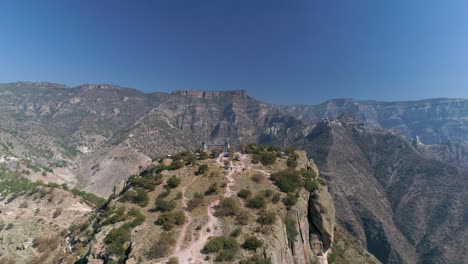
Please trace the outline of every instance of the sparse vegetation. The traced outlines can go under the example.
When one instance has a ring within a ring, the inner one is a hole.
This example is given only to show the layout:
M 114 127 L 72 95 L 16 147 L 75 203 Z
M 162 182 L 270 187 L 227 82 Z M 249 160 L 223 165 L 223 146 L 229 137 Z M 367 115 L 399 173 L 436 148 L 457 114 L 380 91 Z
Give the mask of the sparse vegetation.
M 217 237 L 214 237 L 209 240 L 202 250 L 202 253 L 206 254 L 213 253 L 218 253 L 217 258 L 216 256 L 216 261 L 233 261 L 239 250 L 240 246 L 236 239 L 232 237 L 221 236 Z
M 170 177 L 167 181 L 166 183 L 167 187 L 173 189 L 178 187 L 181 182 L 180 178 L 178 178 L 178 177 L 174 175 L 175 176 Z
M 197 170 L 196 175 L 201 175 L 208 171 L 208 165 L 204 164 L 202 165 L 200 165 L 198 171 Z
M 148 258 L 153 259 L 160 258 L 168 255 L 171 251 L 176 242 L 172 235 L 169 233 L 163 233 L 159 240 L 155 241 L 151 247 L 148 253 Z
M 184 212 L 179 210 L 180 211 L 177 211 L 165 212 L 161 214 L 155 224 L 162 226 L 163 229 L 168 231 L 172 229 L 176 226 L 180 226 L 184 224 L 186 221 L 186 217 Z
M 176 203 L 173 201 L 168 201 L 162 198 L 157 198 L 155 201 L 155 206 L 154 211 L 158 212 L 166 212 L 171 211 L 176 207 Z
M 128 191 L 122 196 L 121 200 L 125 202 L 125 201 L 140 205 L 141 207 L 145 207 L 148 205 L 149 199 L 147 192 L 144 189 L 140 188 L 135 188 L 135 189 Z
M 193 211 L 196 208 L 202 205 L 204 201 L 204 197 L 203 195 L 199 193 L 195 193 L 193 198 L 187 203 L 187 208 L 189 211 Z
M 243 199 L 249 198 L 252 194 L 253 193 L 249 190 L 247 189 L 244 189 L 240 190 L 237 194 L 237 196 Z
M 234 197 L 228 197 L 221 200 L 218 207 L 217 207 L 215 215 L 219 217 L 234 216 L 236 216 L 241 210 L 240 204 L 237 201 Z
M 261 211 L 257 220 L 257 222 L 261 224 L 262 225 L 271 225 L 275 223 L 276 219 L 276 213 L 275 213 L 271 211 Z
M 263 195 L 259 194 L 256 195 L 256 196 L 247 200 L 246 205 L 246 206 L 250 208 L 261 209 L 266 207 L 267 203 L 267 202 Z
M 255 251 L 258 248 L 262 246 L 263 242 L 256 237 L 254 236 L 249 236 L 242 245 L 242 247 L 243 249 Z

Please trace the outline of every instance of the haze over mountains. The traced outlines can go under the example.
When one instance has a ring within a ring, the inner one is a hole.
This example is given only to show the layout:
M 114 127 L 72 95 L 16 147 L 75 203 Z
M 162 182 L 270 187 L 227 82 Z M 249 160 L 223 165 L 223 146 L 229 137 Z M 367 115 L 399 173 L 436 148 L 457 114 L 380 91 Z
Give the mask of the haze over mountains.
M 468 99 L 437 99 L 403 102 L 383 102 L 346 99 L 331 100 L 318 105 L 303 106 L 271 105 L 250 97 L 246 91 L 176 91 L 172 93 L 143 93 L 137 90 L 109 85 L 86 85 L 70 88 L 58 84 L 21 82 L 0 84 L 0 160 L 2 165 L 17 171 L 26 171 L 23 176 L 32 179 L 68 184 L 104 197 L 121 188 L 130 175 L 139 173 L 155 159 L 168 154 L 199 147 L 202 142 L 221 143 L 228 139 L 232 146 L 249 143 L 271 144 L 283 147 L 294 146 L 306 150 L 309 158 L 313 158 L 326 181 L 335 204 L 337 221 L 365 247 L 383 263 L 463 263 L 468 256 L 468 198 Z

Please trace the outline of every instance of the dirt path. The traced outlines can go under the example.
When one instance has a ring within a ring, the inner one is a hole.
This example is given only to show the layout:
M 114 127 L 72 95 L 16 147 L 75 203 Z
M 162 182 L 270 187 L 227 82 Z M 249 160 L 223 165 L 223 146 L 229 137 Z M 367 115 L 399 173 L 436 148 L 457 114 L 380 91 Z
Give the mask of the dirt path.
M 191 216 L 185 211 L 184 210 L 185 215 L 186 215 L 187 219 L 186 223 L 182 226 L 179 237 L 178 237 L 175 248 L 174 254 L 177 255 L 181 250 L 181 248 L 186 238 L 187 229 L 190 224 L 191 224 L 192 220 Z M 191 181 L 182 188 L 182 204 L 184 209 L 187 207 L 188 198 L 185 195 L 186 188 L 196 179 L 194 177 Z
M 174 253 L 173 255 L 179 257 L 179 263 L 196 264 L 201 263 L 205 263 L 204 256 L 201 251 L 208 240 L 211 236 L 218 236 L 222 235 L 221 225 L 218 218 L 214 215 L 216 206 L 220 203 L 219 199 L 210 204 L 207 208 L 208 217 L 208 221 L 200 231 L 199 237 L 184 249 L 181 249 L 186 236 L 187 228 L 191 221 L 190 216 L 186 213 L 188 220 L 181 229 L 181 233 L 177 241 Z M 237 172 L 242 170 L 242 166 L 238 165 L 235 167 L 231 161 L 230 164 L 229 169 L 225 170 L 225 176 L 227 180 L 226 188 L 222 197 L 231 197 L 235 192 L 231 189 L 235 182 L 233 175 Z M 216 164 L 222 168 L 225 166 L 221 154 L 216 161 Z M 187 200 L 185 196 L 185 191 L 186 187 L 183 188 L 183 202 L 185 208 Z

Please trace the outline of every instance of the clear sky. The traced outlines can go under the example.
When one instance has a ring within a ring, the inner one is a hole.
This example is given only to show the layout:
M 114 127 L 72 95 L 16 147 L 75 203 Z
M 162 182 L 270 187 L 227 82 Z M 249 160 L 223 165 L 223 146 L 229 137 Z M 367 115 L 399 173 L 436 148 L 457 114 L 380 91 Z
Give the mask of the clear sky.
M 225 90 L 234 89 L 246 89 L 254 96 L 267 102 L 290 104 L 315 104 L 327 99 L 349 97 L 360 99 L 395 100 L 407 100 L 437 97 L 451 97 L 468 98 L 468 1 L 464 0 L 283 0 L 189 0 L 185 1 L 173 0 L 124 1 L 114 0 L 6 0 L 0 2 L 0 82 L 21 81 L 49 81 L 74 86 L 85 83 L 108 83 L 137 88 L 146 92 L 182 89 Z

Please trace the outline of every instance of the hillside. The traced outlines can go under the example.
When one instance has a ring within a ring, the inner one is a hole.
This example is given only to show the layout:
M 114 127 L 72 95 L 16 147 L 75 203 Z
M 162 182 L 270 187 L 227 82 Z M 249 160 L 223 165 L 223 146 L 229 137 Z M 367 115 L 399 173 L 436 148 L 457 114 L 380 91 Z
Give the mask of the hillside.
M 381 129 L 372 128 L 343 116 L 338 120 L 321 122 L 307 137 L 307 145 L 311 154 L 329 185 L 337 210 L 337 220 L 366 246 L 368 250 L 385 263 L 462 263 L 466 256 L 468 243 L 462 238 L 468 236 L 468 226 L 464 218 L 468 210 L 466 203 L 468 187 L 466 179 L 468 174 L 466 170 L 432 158 L 432 154 L 427 154 L 424 147 L 414 147 L 414 144 L 396 133 Z
M 230 263 L 234 261 L 242 263 L 343 263 L 379 263 L 376 259 L 359 246 L 357 242 L 339 226 L 335 226 L 335 209 L 330 195 L 314 164 L 305 157 L 305 153 L 290 150 L 284 155 L 276 149 L 252 145 L 247 149 L 248 154 L 231 152 L 230 158 L 210 154 L 185 152 L 176 155 L 144 170 L 140 175 L 131 177 L 118 195 L 111 196 L 107 202 L 95 212 L 88 206 L 80 203 L 66 190 L 39 187 L 20 196 L 4 205 L 3 212 L 13 215 L 22 215 L 25 220 L 15 220 L 22 225 L 6 231 L 10 247 L 15 253 L 15 263 L 73 263 L 79 259 L 95 263 Z M 45 226 L 52 221 L 57 228 L 54 236 L 40 232 L 47 229 L 29 226 L 41 218 Z M 25 240 L 21 237 L 8 235 L 17 228 L 21 228 L 23 237 L 32 232 L 34 239 Z M 38 194 L 41 200 L 34 202 L 34 207 L 22 206 L 26 198 Z M 54 200 L 63 208 L 58 216 Z M 9 252 L 4 258 L 6 262 L 12 256 Z M 41 206 L 38 214 L 36 206 Z

